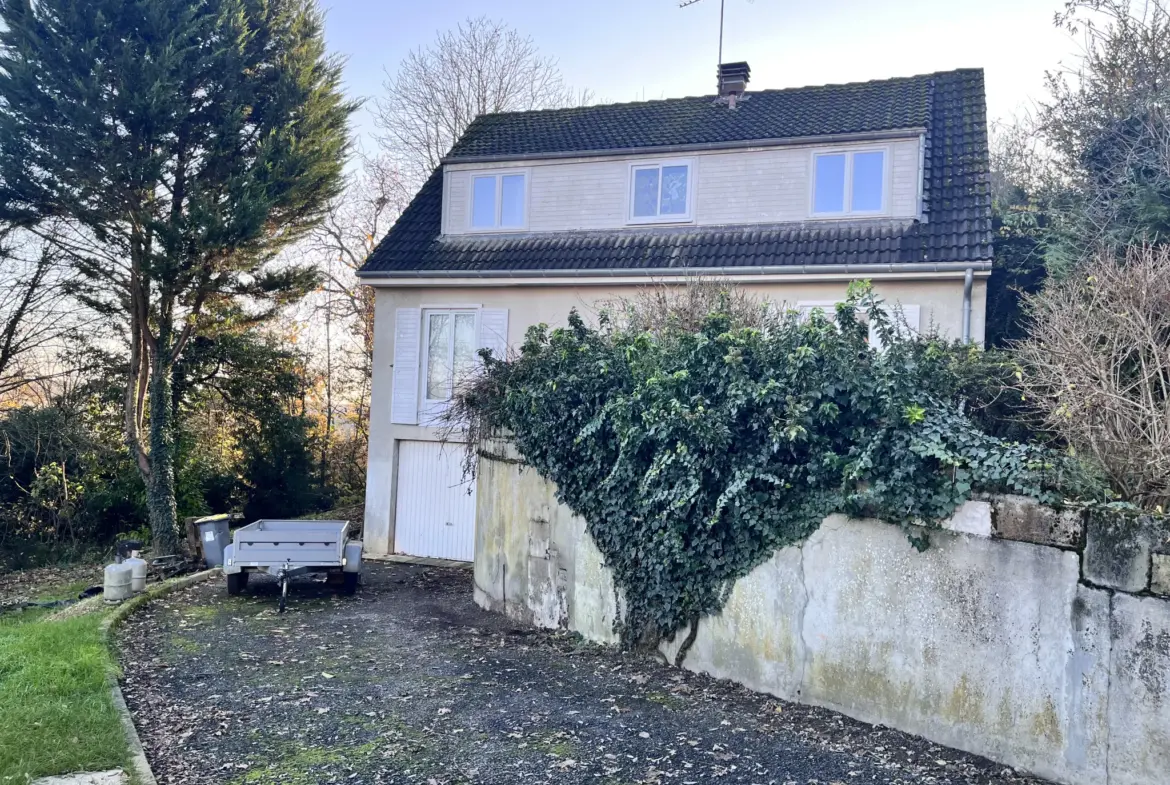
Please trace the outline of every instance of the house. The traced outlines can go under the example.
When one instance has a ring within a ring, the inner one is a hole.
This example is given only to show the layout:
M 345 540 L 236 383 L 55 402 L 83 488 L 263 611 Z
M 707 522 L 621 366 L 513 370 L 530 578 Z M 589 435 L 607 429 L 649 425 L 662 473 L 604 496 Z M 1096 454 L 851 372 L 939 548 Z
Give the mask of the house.
M 472 123 L 359 272 L 377 294 L 365 531 L 366 550 L 375 555 L 394 552 L 463 560 L 474 558 L 475 492 L 462 484 L 459 449 L 441 445 L 435 423 L 459 374 L 475 365 L 477 348 L 517 346 L 530 324 L 563 324 L 570 309 L 629 295 L 650 282 L 682 282 L 698 274 L 734 281 L 771 300 L 810 309 L 842 300 L 849 280 L 869 279 L 886 302 L 899 304 L 912 329 L 933 325 L 954 337 L 981 342 L 992 253 L 986 110 L 982 70 L 970 69 L 870 82 L 780 90 L 744 91 L 749 73 L 743 63 L 721 66 L 719 95 L 566 109 L 485 115 Z

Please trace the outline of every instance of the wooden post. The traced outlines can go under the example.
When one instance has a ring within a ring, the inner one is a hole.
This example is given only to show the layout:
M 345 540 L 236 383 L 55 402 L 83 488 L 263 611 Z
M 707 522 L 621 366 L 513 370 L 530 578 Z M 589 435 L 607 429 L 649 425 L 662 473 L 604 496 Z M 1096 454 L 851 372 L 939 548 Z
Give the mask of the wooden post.
M 189 558 L 196 561 L 200 561 L 204 558 L 201 544 L 198 534 L 198 529 L 196 522 L 200 518 L 192 517 L 186 517 L 184 521 L 188 554 Z

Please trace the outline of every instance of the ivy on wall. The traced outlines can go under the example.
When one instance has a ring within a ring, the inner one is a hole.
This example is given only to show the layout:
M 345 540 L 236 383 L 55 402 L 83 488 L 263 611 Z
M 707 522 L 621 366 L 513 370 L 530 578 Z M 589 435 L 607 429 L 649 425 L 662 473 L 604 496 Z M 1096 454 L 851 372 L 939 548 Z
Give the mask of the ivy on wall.
M 575 311 L 565 329 L 531 328 L 518 356 L 506 361 L 485 355 L 485 374 L 461 393 L 453 410 L 469 430 L 473 442 L 507 433 L 526 463 L 556 485 L 559 499 L 581 517 L 624 594 L 624 613 L 616 626 L 626 646 L 652 645 L 722 607 L 735 580 L 769 558 L 773 550 L 808 538 L 826 515 L 836 512 L 902 523 L 918 548 L 927 545 L 919 526 L 937 525 L 976 490 L 1020 492 L 1053 502 L 1062 458 L 1041 448 L 988 436 L 965 415 L 955 397 L 955 347 L 931 337 L 908 337 L 882 311 L 868 285 L 860 285 L 830 314 L 779 313 L 747 327 L 720 308 L 701 319 L 698 329 L 665 325 L 649 331 L 618 326 L 603 315 L 600 328 L 589 328 Z M 877 352 L 868 343 L 870 320 L 885 349 Z

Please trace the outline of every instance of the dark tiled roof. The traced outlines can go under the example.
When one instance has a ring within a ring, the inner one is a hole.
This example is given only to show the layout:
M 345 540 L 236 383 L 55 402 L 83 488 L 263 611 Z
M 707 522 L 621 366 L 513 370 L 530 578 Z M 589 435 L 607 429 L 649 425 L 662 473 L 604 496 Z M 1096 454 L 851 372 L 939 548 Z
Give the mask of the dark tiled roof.
M 435 171 L 366 263 L 362 273 L 479 273 L 492 271 L 670 269 L 693 268 L 974 262 L 991 259 L 990 189 L 983 71 L 972 69 L 861 84 L 756 92 L 733 112 L 705 97 L 551 111 L 488 115 L 473 122 L 449 157 L 515 156 L 746 141 L 925 127 L 924 221 L 869 221 L 646 229 L 441 238 L 442 170 Z
M 601 151 L 696 144 L 708 144 L 925 127 L 928 120 L 930 78 L 914 77 L 853 84 L 753 92 L 732 112 L 709 96 L 566 109 L 484 115 L 475 120 L 448 154 L 448 159 L 487 156 L 512 156 L 589 151 Z

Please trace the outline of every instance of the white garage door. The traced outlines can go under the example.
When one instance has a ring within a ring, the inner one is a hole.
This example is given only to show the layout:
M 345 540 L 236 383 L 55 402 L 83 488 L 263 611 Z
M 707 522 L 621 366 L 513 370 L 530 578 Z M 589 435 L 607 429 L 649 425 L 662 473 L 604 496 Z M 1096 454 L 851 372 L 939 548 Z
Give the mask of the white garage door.
M 472 562 L 474 556 L 475 497 L 473 486 L 463 481 L 461 467 L 463 445 L 418 441 L 404 441 L 400 443 L 395 524 L 395 553 Z

